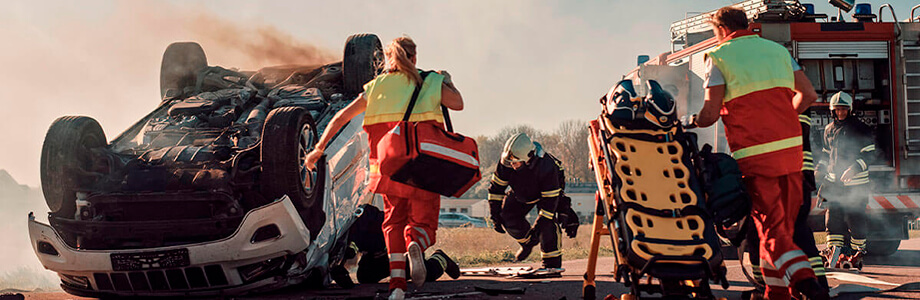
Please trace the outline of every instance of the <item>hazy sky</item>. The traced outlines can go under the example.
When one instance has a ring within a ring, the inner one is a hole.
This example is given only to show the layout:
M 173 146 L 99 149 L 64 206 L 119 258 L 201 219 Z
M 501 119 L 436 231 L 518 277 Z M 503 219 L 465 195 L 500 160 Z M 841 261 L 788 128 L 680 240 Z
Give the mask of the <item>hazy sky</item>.
M 563 120 L 594 118 L 598 112 L 597 98 L 634 65 L 637 54 L 656 55 L 669 49 L 668 30 L 670 22 L 683 18 L 687 12 L 709 11 L 733 2 L 725 0 L 561 1 L 257 1 L 28 1 L 5 1 L 0 16 L 0 87 L 0 169 L 7 169 L 19 182 L 38 187 L 40 149 L 46 130 L 53 120 L 62 115 L 87 115 L 98 119 L 110 140 L 155 107 L 159 100 L 158 81 L 161 52 L 173 41 L 196 40 L 202 44 L 212 65 L 249 69 L 296 60 L 295 52 L 283 50 L 314 45 L 338 59 L 346 37 L 354 33 L 369 32 L 378 34 L 384 43 L 406 33 L 419 44 L 419 67 L 450 70 L 466 102 L 466 109 L 452 116 L 457 130 L 468 135 L 489 135 L 508 125 L 529 124 L 541 129 L 552 129 Z M 916 1 L 891 1 L 902 20 Z M 266 34 L 286 43 L 287 47 L 260 47 Z M 819 11 L 831 12 L 824 0 L 815 0 Z M 269 57 L 277 55 L 294 56 L 281 59 Z M 871 1 L 876 7 L 882 2 Z

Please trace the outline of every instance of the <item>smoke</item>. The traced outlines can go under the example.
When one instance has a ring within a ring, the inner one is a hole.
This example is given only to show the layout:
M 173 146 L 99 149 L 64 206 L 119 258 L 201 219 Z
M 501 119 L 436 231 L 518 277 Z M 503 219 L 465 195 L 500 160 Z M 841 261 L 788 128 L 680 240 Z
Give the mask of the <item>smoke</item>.
M 340 57 L 333 51 L 256 19 L 225 19 L 190 5 L 180 7 L 164 2 L 132 2 L 113 2 L 108 5 L 90 5 L 83 3 L 8 3 L 0 13 L 0 40 L 4 40 L 4 47 L 0 47 L 0 64 L 5 69 L 0 74 L 0 134 L 4 147 L 0 147 L 0 166 L 16 176 L 16 180 L 0 180 L 0 217 L 6 222 L 0 222 L 0 289 L 55 290 L 59 282 L 56 275 L 41 266 L 29 242 L 26 216 L 32 211 L 41 221 L 48 213 L 40 188 L 20 186 L 16 181 L 33 186 L 39 186 L 39 162 L 43 138 L 48 127 L 56 118 L 66 115 L 86 115 L 97 119 L 105 130 L 107 139 L 111 139 L 159 105 L 159 70 L 163 50 L 174 41 L 195 41 L 200 43 L 208 56 L 209 65 L 252 70 L 277 64 L 317 65 L 334 61 Z
M 46 219 L 43 212 L 47 210 L 40 191 L 24 185 L 20 185 L 5 171 L 0 168 L 0 208 L 0 219 L 8 221 L 0 222 L 0 261 L 0 291 L 11 289 L 28 291 L 40 289 L 45 291 L 58 290 L 59 281 L 54 273 L 44 270 L 40 264 L 30 244 L 27 226 L 27 214 L 34 211 L 39 219 Z
M 223 51 L 229 50 L 239 52 L 243 59 L 242 64 L 254 66 L 263 66 L 285 64 L 318 65 L 333 61 L 341 57 L 333 52 L 303 41 L 298 40 L 289 34 L 274 27 L 261 24 L 245 24 L 222 19 L 214 15 L 203 13 L 198 13 L 188 23 L 188 28 L 202 37 L 202 41 L 216 46 Z

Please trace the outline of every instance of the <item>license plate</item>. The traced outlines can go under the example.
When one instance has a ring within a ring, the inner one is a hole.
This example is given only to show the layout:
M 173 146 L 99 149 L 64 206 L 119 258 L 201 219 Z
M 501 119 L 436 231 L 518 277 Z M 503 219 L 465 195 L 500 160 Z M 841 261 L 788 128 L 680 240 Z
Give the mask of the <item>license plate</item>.
M 137 253 L 121 253 L 111 254 L 111 261 L 114 271 L 130 271 L 167 268 L 185 267 L 190 265 L 188 249 L 182 249 Z

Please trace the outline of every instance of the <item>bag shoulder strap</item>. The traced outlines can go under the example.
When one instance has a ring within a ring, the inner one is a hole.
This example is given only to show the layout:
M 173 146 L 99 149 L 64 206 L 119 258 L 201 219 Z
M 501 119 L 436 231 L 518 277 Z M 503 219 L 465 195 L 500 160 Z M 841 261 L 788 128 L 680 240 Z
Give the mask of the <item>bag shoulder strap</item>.
M 424 71 L 420 74 L 422 81 L 416 85 L 413 93 L 402 121 L 408 121 L 411 115 L 418 98 L 421 89 L 427 76 L 434 71 Z

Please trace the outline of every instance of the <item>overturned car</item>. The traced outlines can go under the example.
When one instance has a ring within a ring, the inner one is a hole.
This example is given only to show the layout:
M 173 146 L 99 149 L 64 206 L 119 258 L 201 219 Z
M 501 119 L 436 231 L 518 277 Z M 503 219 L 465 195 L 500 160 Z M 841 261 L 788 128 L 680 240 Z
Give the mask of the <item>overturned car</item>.
M 329 266 L 342 262 L 348 228 L 361 213 L 359 205 L 366 201 L 367 139 L 361 128 L 360 116 L 348 124 L 332 141 L 315 171 L 305 168 L 304 159 L 333 115 L 348 104 L 377 73 L 383 58 L 380 40 L 374 34 L 358 34 L 347 38 L 342 62 L 318 66 L 289 65 L 264 68 L 257 71 L 239 71 L 208 65 L 204 50 L 195 42 L 172 43 L 163 54 L 160 83 L 162 101 L 156 109 L 108 143 L 100 124 L 86 116 L 64 116 L 53 122 L 46 135 L 41 156 L 42 189 L 50 211 L 47 225 L 29 215 L 29 232 L 33 248 L 44 267 L 59 274 L 63 290 L 80 296 L 163 296 L 230 295 L 269 290 L 300 283 L 322 284 L 327 282 Z

